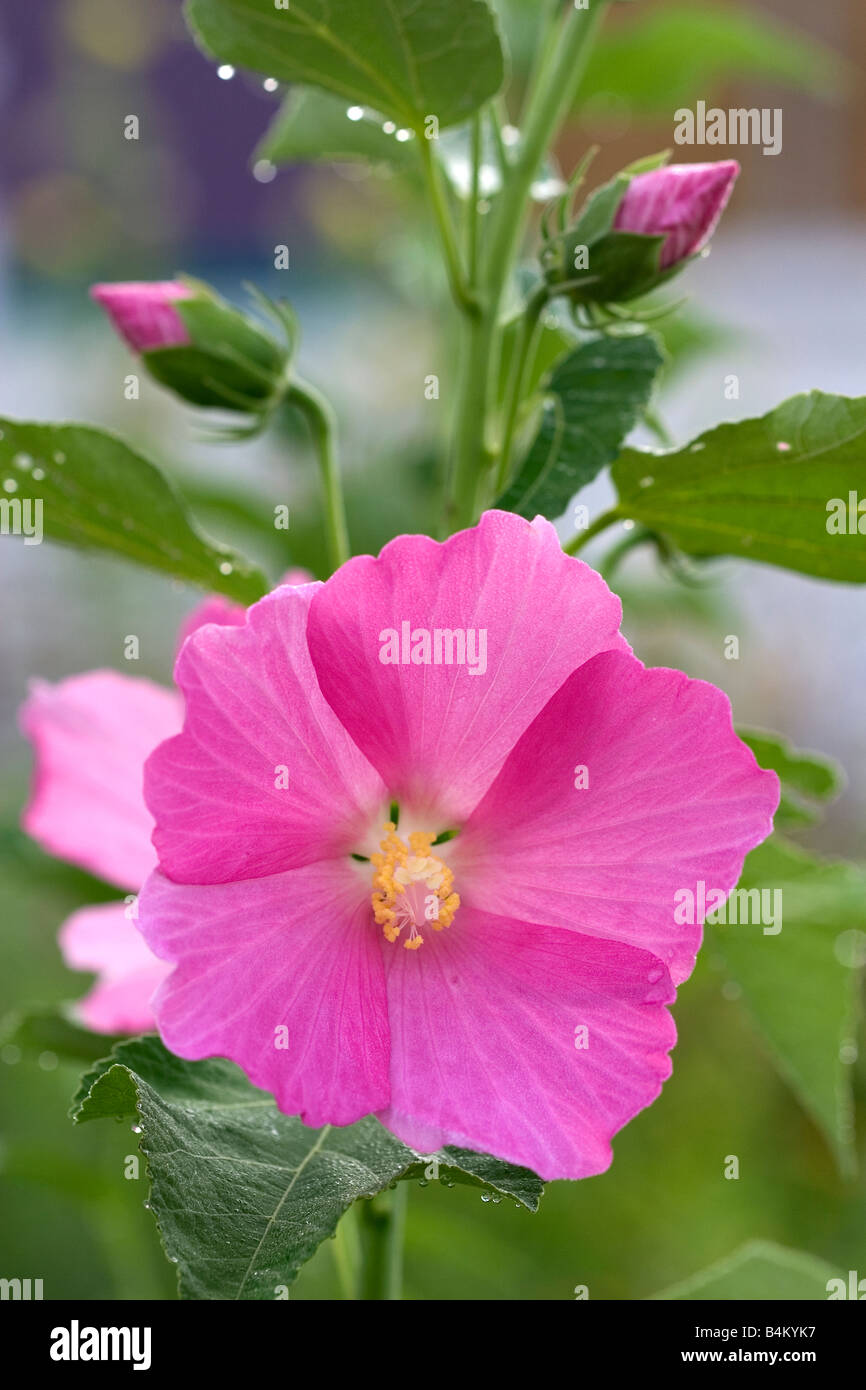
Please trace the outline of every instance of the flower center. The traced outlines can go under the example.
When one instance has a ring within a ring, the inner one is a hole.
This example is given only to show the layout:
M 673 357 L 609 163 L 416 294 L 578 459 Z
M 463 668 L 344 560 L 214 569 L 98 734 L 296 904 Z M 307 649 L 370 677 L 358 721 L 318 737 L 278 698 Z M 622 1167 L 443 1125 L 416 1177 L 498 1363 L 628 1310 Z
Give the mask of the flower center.
M 397 836 L 395 823 L 389 822 L 384 826 L 385 836 L 380 843 L 381 852 L 370 856 L 375 869 L 371 902 L 376 922 L 382 926 L 386 939 L 393 944 L 405 929 L 409 931 L 402 944 L 409 950 L 420 948 L 424 939 L 419 930 L 419 924 L 428 923 L 437 932 L 450 925 L 461 902 L 458 894 L 453 891 L 453 873 L 445 863 L 431 852 L 434 835 L 424 832 L 414 832 L 408 835 L 408 846 Z

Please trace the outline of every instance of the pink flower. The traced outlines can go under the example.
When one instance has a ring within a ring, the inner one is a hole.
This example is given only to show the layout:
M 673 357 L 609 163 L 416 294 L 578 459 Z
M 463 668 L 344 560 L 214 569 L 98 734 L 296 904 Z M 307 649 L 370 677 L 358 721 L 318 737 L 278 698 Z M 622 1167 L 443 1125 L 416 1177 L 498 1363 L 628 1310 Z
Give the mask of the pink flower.
M 150 998 L 169 967 L 154 956 L 135 927 L 136 907 L 134 896 L 157 861 L 151 842 L 153 822 L 143 800 L 142 781 L 144 759 L 163 740 L 182 728 L 182 697 L 151 682 L 107 671 L 96 671 L 66 679 L 55 685 L 35 680 L 21 712 L 22 729 L 35 745 L 35 774 L 31 797 L 22 817 L 22 827 L 50 853 L 75 863 L 128 893 L 127 900 L 79 909 L 62 926 L 59 941 L 67 966 L 97 973 L 97 982 L 77 1006 L 78 1015 L 91 1030 L 102 1033 L 139 1033 L 155 1027 Z M 246 609 L 216 595 L 202 602 L 181 626 L 180 643 L 204 624 L 243 624 Z M 310 577 L 303 571 L 292 571 L 286 580 L 301 584 Z
M 635 176 L 628 187 L 614 222 L 614 229 L 650 235 L 668 235 L 661 253 L 660 266 L 665 269 L 702 250 L 707 245 L 730 197 L 741 167 L 735 160 L 663 167 Z
M 192 297 L 193 291 L 182 283 L 175 281 L 162 282 L 135 282 L 93 285 L 90 292 L 92 298 L 103 306 L 117 331 L 134 351 L 142 352 L 158 348 L 188 345 L 190 336 L 182 318 L 174 307 L 174 302 Z
M 453 1143 L 528 1165 L 545 1178 L 588 1176 L 609 1166 L 611 1135 L 660 1093 L 676 1032 L 666 1007 L 693 966 L 702 928 L 674 921 L 675 892 L 701 879 L 730 890 L 747 852 L 770 832 L 779 786 L 734 734 L 726 696 L 673 670 L 645 670 L 619 634 L 620 604 L 593 569 L 563 554 L 552 525 L 494 511 L 442 545 L 422 536 L 400 536 L 375 557 L 353 558 L 323 585 L 279 589 L 250 608 L 244 627 L 204 627 L 184 644 L 175 673 L 187 703 L 183 732 L 163 743 L 147 761 L 145 784 L 160 862 L 141 894 L 139 925 L 156 954 L 175 965 L 153 1002 L 166 1046 L 187 1059 L 226 1056 L 309 1125 L 347 1124 L 371 1112 L 418 1152 Z

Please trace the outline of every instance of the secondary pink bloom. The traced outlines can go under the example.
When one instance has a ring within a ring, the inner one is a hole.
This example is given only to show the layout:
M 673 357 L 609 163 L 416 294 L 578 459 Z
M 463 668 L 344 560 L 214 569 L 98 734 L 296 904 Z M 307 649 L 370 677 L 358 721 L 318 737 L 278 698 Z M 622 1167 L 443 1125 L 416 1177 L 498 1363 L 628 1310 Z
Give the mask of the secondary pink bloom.
M 633 177 L 620 206 L 614 223 L 615 229 L 650 235 L 667 235 L 660 257 L 661 268 L 665 269 L 702 250 L 708 243 L 730 198 L 740 167 L 736 161 L 728 160 L 711 163 L 666 166 Z
M 190 342 L 190 336 L 182 318 L 174 306 L 176 301 L 192 297 L 193 292 L 188 286 L 176 281 L 162 282 L 134 282 L 94 285 L 90 292 L 92 298 L 103 306 L 117 331 L 134 351 L 141 352 L 157 348 L 185 345 Z
M 35 767 L 32 794 L 22 817 L 22 827 L 50 853 L 80 866 L 128 893 L 126 901 L 86 907 L 73 914 L 61 928 L 59 943 L 69 968 L 94 971 L 99 979 L 76 1007 L 83 1022 L 95 1032 L 142 1032 L 154 1028 L 150 997 L 170 967 L 153 955 L 136 929 L 134 896 L 157 861 L 151 842 L 153 822 L 143 800 L 142 778 L 145 759 L 160 742 L 178 731 L 182 724 L 182 700 L 178 693 L 145 680 L 105 670 L 74 676 L 55 684 L 34 680 L 20 716 L 22 730 L 34 743 Z M 243 624 L 246 609 L 216 595 L 203 601 L 182 624 L 181 640 L 206 623 Z M 294 582 L 304 582 L 309 575 L 293 570 Z
M 418 1152 L 454 1143 L 528 1165 L 545 1178 L 588 1176 L 609 1166 L 612 1134 L 659 1094 L 676 1034 L 666 1006 L 693 965 L 702 927 L 675 923 L 675 892 L 702 879 L 728 891 L 739 878 L 744 855 L 770 832 L 779 786 L 733 733 L 728 700 L 714 687 L 669 670 L 645 670 L 619 635 L 620 604 L 593 569 L 563 554 L 551 525 L 493 511 L 442 545 L 422 536 L 400 536 L 375 557 L 353 558 L 323 585 L 279 589 L 249 609 L 244 627 L 203 627 L 184 643 L 175 673 L 186 700 L 184 731 L 161 745 L 147 762 L 145 785 L 160 863 L 140 895 L 139 925 L 154 951 L 175 966 L 153 1002 L 166 1046 L 187 1059 L 225 1055 L 309 1125 L 348 1124 L 371 1111 Z

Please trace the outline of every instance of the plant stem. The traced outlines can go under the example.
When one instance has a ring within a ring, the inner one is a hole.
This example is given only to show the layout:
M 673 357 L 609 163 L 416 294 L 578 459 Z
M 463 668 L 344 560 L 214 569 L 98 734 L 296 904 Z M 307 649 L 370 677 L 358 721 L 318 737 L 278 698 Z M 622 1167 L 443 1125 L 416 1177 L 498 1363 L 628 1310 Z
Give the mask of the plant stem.
M 364 1300 L 399 1301 L 402 1297 L 403 1243 L 408 1195 L 408 1184 L 400 1181 L 394 1189 L 357 1204 L 363 1258 L 359 1296 Z
M 324 494 L 325 518 L 330 563 L 332 571 L 348 560 L 350 553 L 342 484 L 336 454 L 336 418 L 329 402 L 314 386 L 294 376 L 286 395 L 286 403 L 297 408 L 306 420 L 319 460 Z
M 465 326 L 449 506 L 450 521 L 459 526 L 474 523 L 479 478 L 494 456 L 486 441 L 499 367 L 499 311 L 528 219 L 531 186 L 544 156 L 572 104 L 608 0 L 594 0 L 590 10 L 569 9 L 560 24 L 553 19 L 542 41 L 542 53 L 527 98 L 521 144 L 492 212 L 481 280 L 482 305 L 478 323 Z
M 563 550 L 566 554 L 575 555 L 593 538 L 617 522 L 624 519 L 624 514 L 617 506 L 603 513 L 584 531 L 580 532 L 569 542 L 563 546 Z
M 482 126 L 480 113 L 475 112 L 472 123 L 471 152 L 471 184 L 467 207 L 467 254 L 469 282 L 472 287 L 477 283 L 478 269 L 478 252 L 480 177 L 483 153 Z
M 421 159 L 431 205 L 437 225 L 442 246 L 452 295 L 458 307 L 467 315 L 477 315 L 479 311 L 478 301 L 465 280 L 460 258 L 451 212 L 442 183 L 441 173 L 431 150 L 431 142 L 419 135 Z
M 344 1214 L 339 1223 L 335 1232 L 334 1257 L 341 1289 L 345 1300 L 356 1300 L 359 1295 L 361 1260 L 361 1240 L 357 1207 L 352 1205 Z
M 519 408 L 525 393 L 525 384 L 529 369 L 534 358 L 541 316 L 549 297 L 546 285 L 542 285 L 529 300 L 525 310 L 510 376 L 508 396 L 508 410 L 500 450 L 499 466 L 496 484 L 497 496 L 507 485 L 510 474 L 510 462 Z

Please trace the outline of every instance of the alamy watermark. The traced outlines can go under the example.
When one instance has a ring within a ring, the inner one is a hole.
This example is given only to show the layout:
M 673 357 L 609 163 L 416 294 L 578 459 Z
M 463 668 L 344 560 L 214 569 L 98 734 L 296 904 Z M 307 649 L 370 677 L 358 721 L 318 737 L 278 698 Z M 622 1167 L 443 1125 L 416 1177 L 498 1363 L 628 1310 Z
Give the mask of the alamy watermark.
M 679 145 L 763 145 L 763 155 L 776 156 L 782 152 L 783 113 L 781 108 L 708 108 L 706 101 L 697 101 L 696 109 L 680 108 L 675 113 L 674 141 Z
M 39 545 L 43 539 L 43 498 L 14 498 L 2 497 L 0 501 L 0 535 L 10 535 L 24 536 L 24 545 Z
M 469 676 L 485 674 L 487 667 L 487 629 L 413 628 L 411 622 L 403 620 L 399 631 L 393 627 L 379 632 L 379 660 L 382 664 L 466 666 Z
M 705 921 L 712 925 L 762 925 L 764 935 L 778 935 L 782 929 L 782 889 L 736 888 L 728 895 L 724 890 L 711 888 L 702 880 L 697 882 L 694 890 L 687 888 L 677 889 L 674 894 L 674 922 L 679 925 L 692 925 Z

